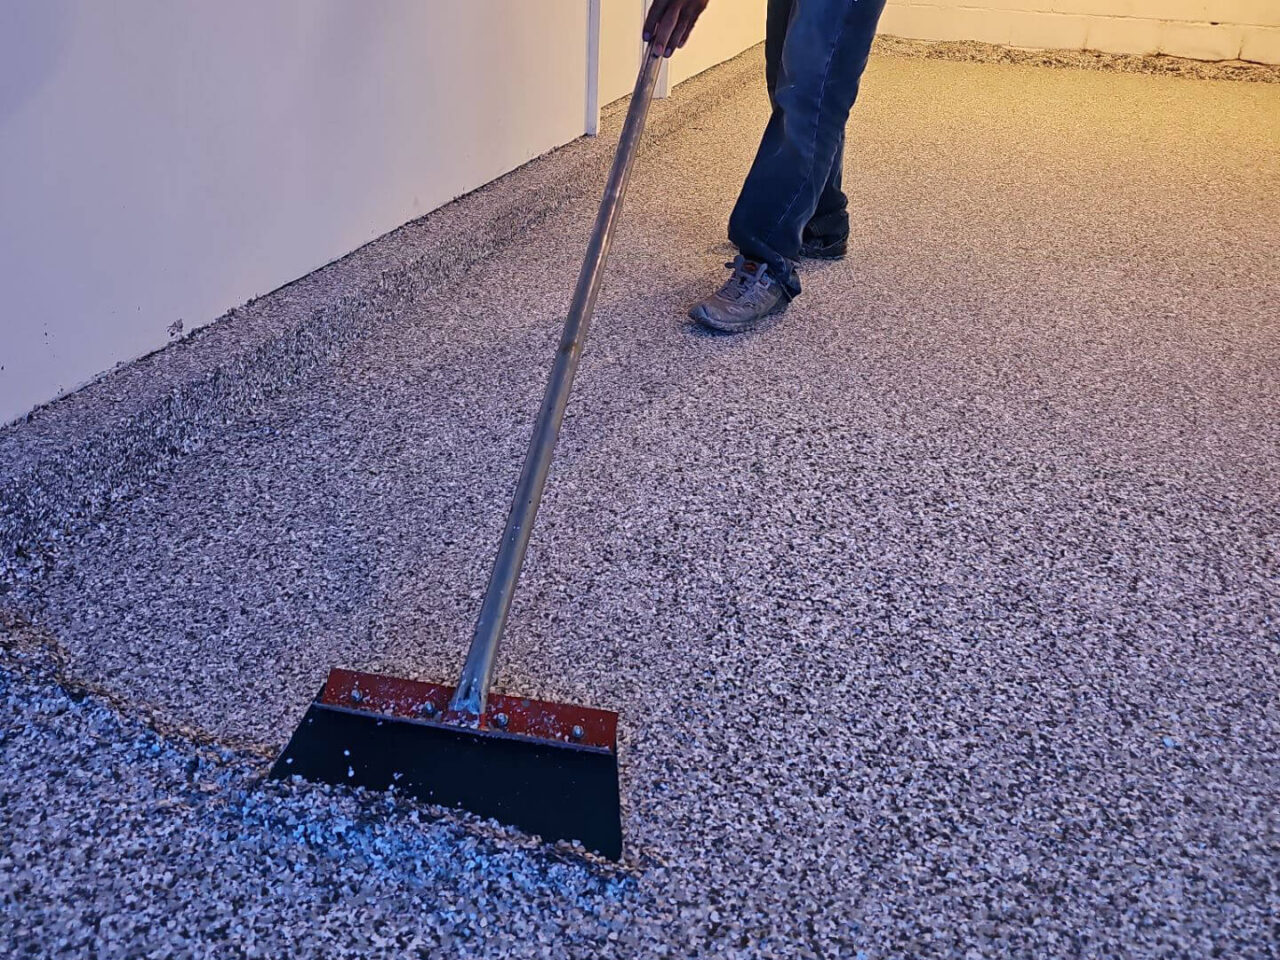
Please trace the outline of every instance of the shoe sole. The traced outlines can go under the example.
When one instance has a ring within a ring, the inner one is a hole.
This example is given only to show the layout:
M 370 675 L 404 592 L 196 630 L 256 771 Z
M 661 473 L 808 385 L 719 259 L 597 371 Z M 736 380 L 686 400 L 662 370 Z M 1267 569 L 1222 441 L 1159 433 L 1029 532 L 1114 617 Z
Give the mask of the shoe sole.
M 813 259 L 828 260 L 832 261 L 844 259 L 847 253 L 847 244 L 841 244 L 837 247 L 829 248 L 816 248 L 802 247 L 800 256 L 809 259 Z
M 711 317 L 700 304 L 690 309 L 689 316 L 699 323 L 708 328 L 719 332 L 730 333 L 738 333 L 750 330 L 767 318 L 783 312 L 787 306 L 785 297 L 764 314 L 752 320 L 739 323 L 722 321 Z

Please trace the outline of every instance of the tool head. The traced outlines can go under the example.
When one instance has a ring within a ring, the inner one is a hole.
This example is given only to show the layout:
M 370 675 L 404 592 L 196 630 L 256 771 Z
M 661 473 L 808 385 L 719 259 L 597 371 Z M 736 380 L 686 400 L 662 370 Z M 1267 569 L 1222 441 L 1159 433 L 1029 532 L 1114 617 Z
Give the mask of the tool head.
M 494 694 L 480 718 L 449 711 L 453 687 L 334 669 L 269 775 L 277 779 L 297 775 L 312 781 L 402 792 L 429 803 L 458 808 L 513 825 L 549 840 L 571 839 L 609 858 L 619 859 L 622 847 L 616 741 L 617 715 L 608 711 Z

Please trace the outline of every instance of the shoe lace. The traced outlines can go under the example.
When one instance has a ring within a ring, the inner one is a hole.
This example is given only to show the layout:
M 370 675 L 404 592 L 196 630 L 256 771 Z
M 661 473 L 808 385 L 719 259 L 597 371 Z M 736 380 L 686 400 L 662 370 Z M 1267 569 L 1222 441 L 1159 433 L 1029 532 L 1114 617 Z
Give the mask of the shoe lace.
M 720 292 L 722 298 L 735 302 L 757 296 L 759 292 L 768 286 L 768 266 L 748 259 L 740 255 L 732 261 L 726 262 L 725 266 L 734 271 L 730 279 L 725 283 Z

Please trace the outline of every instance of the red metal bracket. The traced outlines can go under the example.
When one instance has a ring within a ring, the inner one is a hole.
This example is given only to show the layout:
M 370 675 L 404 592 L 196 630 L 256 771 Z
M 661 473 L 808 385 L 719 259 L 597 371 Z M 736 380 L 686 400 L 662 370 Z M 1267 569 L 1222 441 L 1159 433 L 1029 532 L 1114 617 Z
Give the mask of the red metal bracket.
M 489 695 L 486 712 L 477 721 L 474 716 L 450 711 L 448 706 L 454 690 L 451 686 L 332 668 L 318 702 L 324 705 L 444 725 L 477 729 L 491 734 L 521 736 L 616 752 L 617 713 L 586 707 L 496 694 Z

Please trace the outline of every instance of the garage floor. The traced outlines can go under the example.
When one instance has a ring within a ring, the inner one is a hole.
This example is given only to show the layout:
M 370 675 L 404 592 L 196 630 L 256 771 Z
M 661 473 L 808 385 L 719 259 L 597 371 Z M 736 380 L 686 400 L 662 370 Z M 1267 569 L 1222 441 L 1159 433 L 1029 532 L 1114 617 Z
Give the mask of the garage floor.
M 640 160 L 499 668 L 499 688 L 615 709 L 621 714 L 626 863 L 608 867 L 497 828 L 342 791 L 257 784 L 332 664 L 451 682 L 460 662 L 593 215 L 594 199 L 568 204 L 515 249 L 482 262 L 451 289 L 408 300 L 318 376 L 243 416 L 66 548 L 53 572 L 4 600 L 32 623 L 11 622 L 0 677 L 0 941 L 33 956 L 202 956 L 217 942 L 232 955 L 898 957 L 1272 955 L 1280 897 L 1280 85 L 886 57 L 873 61 L 851 126 L 847 171 L 855 228 L 847 261 L 803 266 L 804 294 L 769 328 L 735 339 L 691 329 L 683 310 L 725 275 L 724 222 L 767 116 L 762 84 L 742 89 Z M 56 685 L 40 642 L 61 650 L 60 673 L 117 699 Z

